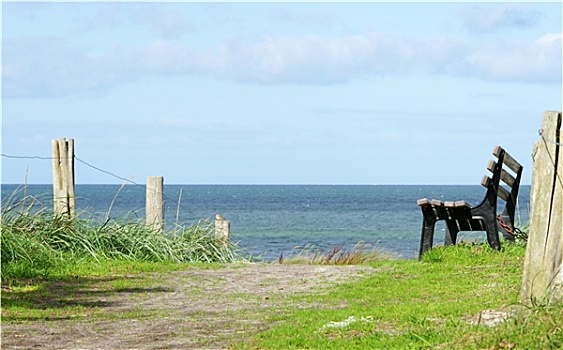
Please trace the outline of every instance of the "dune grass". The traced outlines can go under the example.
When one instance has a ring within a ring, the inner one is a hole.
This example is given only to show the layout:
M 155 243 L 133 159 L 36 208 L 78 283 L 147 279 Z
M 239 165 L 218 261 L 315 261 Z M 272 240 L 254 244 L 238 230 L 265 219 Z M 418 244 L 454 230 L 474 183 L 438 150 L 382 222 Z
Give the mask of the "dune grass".
M 174 232 L 159 233 L 149 228 L 137 219 L 125 217 L 116 219 L 72 218 L 65 216 L 55 216 L 50 208 L 35 197 L 25 197 L 15 200 L 11 197 L 2 203 L 1 230 L 0 234 L 1 250 L 2 278 L 32 277 L 45 276 L 65 270 L 78 264 L 114 260 L 181 263 L 190 262 L 228 262 L 246 259 L 245 254 L 235 243 L 222 241 L 216 238 L 214 224 L 209 220 L 200 220 L 197 224 L 186 226 L 176 225 Z

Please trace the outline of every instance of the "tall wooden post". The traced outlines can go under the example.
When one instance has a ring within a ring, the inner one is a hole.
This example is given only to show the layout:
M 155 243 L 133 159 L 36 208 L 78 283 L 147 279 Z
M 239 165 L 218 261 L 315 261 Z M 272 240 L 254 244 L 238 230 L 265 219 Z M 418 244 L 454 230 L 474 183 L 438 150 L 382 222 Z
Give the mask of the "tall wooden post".
M 563 295 L 563 149 L 562 145 L 563 139 L 561 134 L 562 112 L 546 111 L 544 115 L 540 137 L 533 145 L 533 168 L 530 198 L 530 228 L 524 264 L 524 270 L 521 297 L 522 303 L 529 303 L 534 302 L 547 303 L 554 299 L 562 299 Z
M 52 159 L 54 206 L 54 213 L 57 217 L 65 215 L 71 218 L 75 217 L 75 187 L 74 164 L 74 139 L 59 138 L 52 141 Z
M 163 189 L 163 176 L 153 176 L 151 177 L 147 177 L 146 184 L 146 225 L 161 233 L 164 232 L 164 212 Z

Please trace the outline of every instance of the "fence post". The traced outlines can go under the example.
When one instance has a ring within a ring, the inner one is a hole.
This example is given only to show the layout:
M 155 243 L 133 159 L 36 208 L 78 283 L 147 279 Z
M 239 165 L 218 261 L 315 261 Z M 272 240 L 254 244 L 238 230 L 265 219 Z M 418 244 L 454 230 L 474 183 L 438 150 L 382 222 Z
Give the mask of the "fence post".
M 226 244 L 229 240 L 230 236 L 230 221 L 224 219 L 220 214 L 216 214 L 215 225 L 215 237 L 219 240 L 224 241 Z
M 563 155 L 561 131 L 562 117 L 562 112 L 545 111 L 540 137 L 533 145 L 533 167 L 530 200 L 530 229 L 524 264 L 523 280 L 521 294 L 521 301 L 527 304 L 535 302 L 549 302 L 554 299 L 560 299 L 563 295 Z
M 164 232 L 164 213 L 163 190 L 163 176 L 148 176 L 146 182 L 146 226 L 162 233 Z
M 74 139 L 59 138 L 52 140 L 52 160 L 53 184 L 54 206 L 54 215 L 61 216 L 65 215 L 72 219 L 75 217 L 75 187 L 74 164 Z

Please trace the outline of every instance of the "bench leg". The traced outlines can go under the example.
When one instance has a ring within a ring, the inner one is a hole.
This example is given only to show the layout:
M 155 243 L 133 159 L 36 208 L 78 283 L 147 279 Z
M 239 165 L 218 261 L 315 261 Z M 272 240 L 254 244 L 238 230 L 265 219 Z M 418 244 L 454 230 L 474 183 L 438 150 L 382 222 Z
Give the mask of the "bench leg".
M 446 225 L 445 246 L 451 245 L 455 245 L 457 241 L 457 237 L 460 230 L 459 231 L 458 221 L 456 220 L 446 220 Z
M 500 250 L 500 243 L 499 234 L 497 229 L 496 222 L 494 222 L 491 224 L 487 223 L 486 227 L 487 239 L 488 243 L 492 249 Z
M 419 261 L 423 254 L 427 251 L 431 249 L 433 245 L 434 233 L 436 219 L 434 216 L 432 211 L 428 212 L 425 212 L 425 208 L 422 208 L 423 214 L 423 223 L 422 228 L 421 241 L 419 253 Z M 432 215 L 429 214 L 432 213 Z

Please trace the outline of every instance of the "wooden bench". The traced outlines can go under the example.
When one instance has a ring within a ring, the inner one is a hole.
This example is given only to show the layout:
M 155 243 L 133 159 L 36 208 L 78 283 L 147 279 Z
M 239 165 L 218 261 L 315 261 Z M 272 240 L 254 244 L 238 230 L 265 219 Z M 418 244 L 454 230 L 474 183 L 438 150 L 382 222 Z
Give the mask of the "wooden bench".
M 420 199 L 416 202 L 421 208 L 423 216 L 422 234 L 419 255 L 419 260 L 425 252 L 432 248 L 434 235 L 435 223 L 440 220 L 445 220 L 446 226 L 445 245 L 455 244 L 459 231 L 486 231 L 488 244 L 494 249 L 500 249 L 499 231 L 503 233 L 504 237 L 509 240 L 514 241 L 514 219 L 520 182 L 523 166 L 519 163 L 500 146 L 494 146 L 493 155 L 498 159 L 489 161 L 487 169 L 492 173 L 492 177 L 485 175 L 480 184 L 487 188 L 485 196 L 481 203 L 473 207 L 465 201 L 450 201 L 430 200 L 426 198 Z M 497 197 L 505 202 L 504 210 L 497 216 Z

